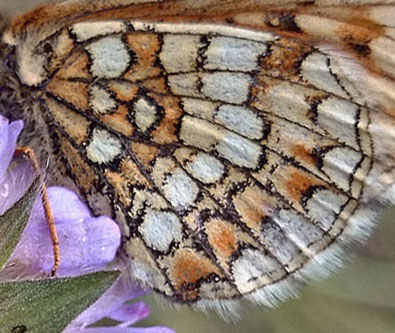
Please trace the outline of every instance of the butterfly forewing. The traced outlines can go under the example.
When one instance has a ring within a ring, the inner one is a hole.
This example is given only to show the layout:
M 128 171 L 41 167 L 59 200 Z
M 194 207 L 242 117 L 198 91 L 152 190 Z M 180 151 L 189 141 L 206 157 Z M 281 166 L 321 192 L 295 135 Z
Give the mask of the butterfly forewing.
M 379 26 L 378 15 L 386 8 L 394 13 L 393 6 L 357 7 L 351 2 L 343 8 L 292 3 L 280 10 L 269 8 L 270 3 L 247 1 L 195 4 L 189 1 L 135 4 L 116 1 L 94 4 L 62 2 L 69 11 L 68 18 L 55 6 L 46 7 L 46 13 L 59 14 L 59 21 L 42 28 L 40 21 L 21 26 L 21 21 L 38 14 L 33 12 L 17 20 L 5 36 L 16 45 L 21 82 L 34 87 L 34 93 L 40 96 L 41 116 L 47 124 L 53 155 L 53 180 L 70 179 L 95 213 L 105 213 L 117 218 L 124 235 L 123 251 L 130 257 L 132 276 L 173 300 L 183 302 L 224 300 L 245 296 L 270 306 L 287 295 L 298 281 L 327 268 L 343 245 L 362 237 L 381 200 L 394 198 L 394 148 L 393 57 L 388 54 L 393 49 L 388 20 Z M 73 6 L 86 9 L 79 17 Z M 153 15 L 149 20 L 145 15 L 150 9 Z M 353 14 L 349 19 L 340 9 Z M 324 29 L 317 23 L 321 15 Z M 22 30 L 28 37 L 20 40 Z

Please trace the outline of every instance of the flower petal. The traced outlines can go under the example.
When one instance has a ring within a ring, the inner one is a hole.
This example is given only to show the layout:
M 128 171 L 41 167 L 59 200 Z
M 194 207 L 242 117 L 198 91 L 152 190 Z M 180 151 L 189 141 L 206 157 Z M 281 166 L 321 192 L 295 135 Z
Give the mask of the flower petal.
M 6 118 L 0 115 L 0 183 L 2 178 L 12 159 L 15 150 L 18 137 L 23 127 L 23 123 L 21 120 L 12 122 L 10 125 L 9 122 Z
M 19 178 L 22 174 L 18 172 L 7 170 L 8 169 L 14 154 L 18 137 L 23 127 L 23 121 L 16 121 L 9 124 L 9 121 L 4 117 L 0 115 L 0 215 L 4 214 L 16 201 L 20 199 L 22 195 L 27 189 L 30 184 L 25 187 L 24 188 Z M 16 187 L 17 191 L 12 190 Z
M 57 224 L 67 223 L 71 221 L 79 220 L 83 220 L 92 217 L 88 208 L 78 197 L 75 193 L 65 188 L 53 186 L 47 189 L 51 207 L 55 215 L 55 219 L 58 221 Z
M 26 192 L 32 183 L 35 177 L 35 172 L 29 161 L 21 159 L 18 163 L 14 163 L 6 170 L 0 183 L 0 215 L 2 215 L 20 199 Z
M 92 324 L 103 318 L 115 313 L 125 302 L 134 298 L 143 296 L 148 293 L 148 290 L 144 290 L 138 285 L 132 282 L 127 271 L 124 271 L 112 286 L 90 307 L 82 313 L 66 328 L 65 332 L 76 332 L 75 329 L 80 329 Z
M 125 327 L 129 326 L 148 317 L 150 313 L 150 307 L 144 302 L 140 301 L 133 304 L 124 304 L 120 306 L 115 310 L 105 316 L 116 321 L 123 322 L 120 326 Z
M 85 262 L 86 262 L 92 265 L 105 265 L 113 260 L 117 250 L 120 245 L 120 241 L 121 237 L 119 228 L 117 224 L 109 218 L 104 216 L 96 218 L 92 218 L 85 220 L 85 230 L 87 237 L 81 240 L 84 244 L 85 250 Z
M 75 276 L 102 269 L 115 258 L 116 252 L 120 244 L 120 231 L 116 223 L 107 217 L 92 218 L 87 208 L 72 191 L 60 187 L 49 187 L 48 192 L 50 201 L 55 220 L 59 241 L 61 261 L 57 276 Z M 53 264 L 53 252 L 48 225 L 43 210 L 41 200 L 37 198 L 29 223 L 26 228 L 17 247 L 10 260 L 26 266 L 24 271 L 33 274 L 37 274 L 41 272 L 49 272 Z
M 175 331 L 169 328 L 165 327 L 159 327 L 137 328 L 129 328 L 109 327 L 90 327 L 92 328 L 76 329 L 68 329 L 62 332 L 65 333 L 175 333 Z

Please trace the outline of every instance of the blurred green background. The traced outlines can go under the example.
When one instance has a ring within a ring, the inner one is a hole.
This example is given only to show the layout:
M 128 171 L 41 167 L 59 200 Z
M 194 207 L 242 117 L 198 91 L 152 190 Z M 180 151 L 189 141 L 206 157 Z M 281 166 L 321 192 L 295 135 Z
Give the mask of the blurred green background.
M 179 333 L 240 333 L 244 332 L 251 333 L 395 333 L 395 208 L 391 208 L 382 213 L 377 230 L 367 244 L 356 249 L 354 255 L 350 253 L 350 260 L 340 272 L 335 273 L 328 279 L 302 289 L 299 298 L 288 301 L 275 310 L 250 307 L 244 309 L 242 319 L 234 323 L 226 323 L 213 314 L 204 314 L 185 307 L 176 310 L 162 301 L 157 301 L 153 295 L 144 299 L 152 306 L 152 314 L 148 319 L 140 323 L 139 326 L 165 325 L 174 329 Z M 11 15 L 27 10 L 42 1 L 34 0 L 0 0 L 0 13 Z

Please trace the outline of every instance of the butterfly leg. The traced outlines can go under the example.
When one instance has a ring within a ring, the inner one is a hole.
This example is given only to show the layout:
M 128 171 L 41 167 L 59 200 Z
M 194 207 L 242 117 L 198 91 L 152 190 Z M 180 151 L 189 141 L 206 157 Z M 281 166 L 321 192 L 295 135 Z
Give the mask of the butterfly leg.
M 45 215 L 49 228 L 52 244 L 54 256 L 54 262 L 53 266 L 51 270 L 51 277 L 55 276 L 60 264 L 60 254 L 59 243 L 53 214 L 50 206 L 49 199 L 46 186 L 43 179 L 40 167 L 35 154 L 33 150 L 28 147 L 17 147 L 15 153 L 17 155 L 23 155 L 27 157 L 32 165 L 34 169 L 38 174 L 40 179 L 41 195 L 42 204 L 43 206 Z

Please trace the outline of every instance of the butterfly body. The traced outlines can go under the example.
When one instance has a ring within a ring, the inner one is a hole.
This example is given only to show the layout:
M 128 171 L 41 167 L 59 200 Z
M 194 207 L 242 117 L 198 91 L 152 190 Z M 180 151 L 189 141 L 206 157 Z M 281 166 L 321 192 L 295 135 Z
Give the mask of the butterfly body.
M 64 184 L 78 191 L 96 214 L 106 214 L 116 218 L 123 232 L 123 252 L 131 259 L 130 268 L 134 277 L 174 301 L 216 307 L 231 307 L 233 299 L 243 298 L 271 306 L 293 293 L 294 287 L 320 272 L 326 271 L 345 245 L 366 236 L 378 208 L 394 199 L 394 147 L 395 121 L 393 31 L 389 24 L 394 5 L 369 6 L 355 0 L 340 4 L 295 2 L 273 4 L 265 1 L 152 1 L 67 1 L 59 4 L 44 6 L 14 20 L 4 34 L 4 43 L 15 55 L 12 74 L 31 95 L 21 112 L 29 125 L 24 140 L 30 141 L 43 161 L 49 159 L 49 175 L 52 182 Z M 378 19 L 387 11 L 383 24 Z

